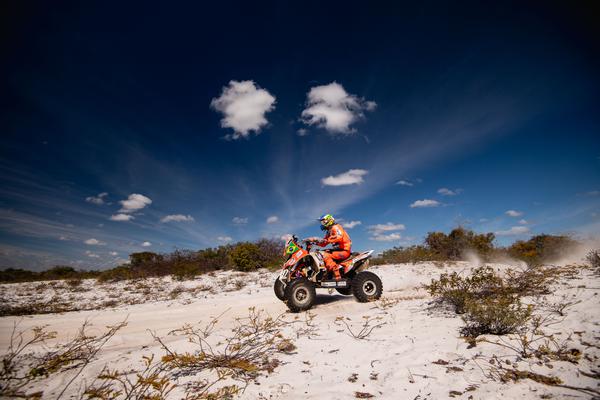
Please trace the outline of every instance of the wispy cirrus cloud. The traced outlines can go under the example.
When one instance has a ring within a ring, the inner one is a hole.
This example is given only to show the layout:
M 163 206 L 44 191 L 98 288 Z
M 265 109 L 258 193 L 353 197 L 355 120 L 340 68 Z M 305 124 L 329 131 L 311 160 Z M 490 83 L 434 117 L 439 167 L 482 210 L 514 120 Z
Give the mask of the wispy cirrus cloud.
M 332 134 L 353 134 L 356 130 L 350 126 L 361 118 L 364 118 L 364 111 L 373 111 L 377 105 L 374 101 L 368 101 L 346 92 L 342 85 L 336 82 L 311 88 L 307 95 L 306 107 L 301 114 L 301 120 L 308 125 L 314 125 L 323 128 Z
M 267 224 L 274 224 L 278 222 L 279 222 L 279 217 L 274 215 L 273 216 L 269 216 L 266 221 Z
M 231 128 L 235 132 L 231 135 L 226 137 L 232 139 L 247 138 L 253 132 L 258 134 L 264 126 L 268 124 L 265 114 L 273 110 L 276 100 L 274 96 L 266 90 L 258 87 L 253 80 L 239 81 L 231 80 L 227 86 L 223 87 L 221 95 L 217 98 L 213 98 L 209 106 L 224 115 L 221 121 L 221 126 L 225 128 Z
M 321 179 L 321 183 L 326 186 L 340 186 L 360 184 L 364 182 L 363 177 L 368 174 L 368 171 L 363 169 L 352 169 L 334 176 L 330 176 Z

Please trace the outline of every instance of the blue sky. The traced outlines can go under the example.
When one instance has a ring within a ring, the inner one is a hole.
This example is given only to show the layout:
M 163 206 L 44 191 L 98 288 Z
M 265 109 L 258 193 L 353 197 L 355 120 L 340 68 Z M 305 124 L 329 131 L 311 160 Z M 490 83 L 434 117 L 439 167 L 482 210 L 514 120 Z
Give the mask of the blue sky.
M 356 249 L 382 249 L 421 242 L 426 232 L 465 225 L 479 232 L 496 232 L 498 245 L 539 233 L 571 233 L 583 237 L 600 234 L 600 145 L 598 29 L 584 3 L 575 8 L 548 4 L 456 5 L 434 2 L 423 5 L 344 3 L 317 4 L 295 3 L 172 6 L 129 3 L 118 7 L 100 3 L 48 5 L 42 2 L 9 11 L 1 46 L 5 59 L 0 90 L 2 142 L 0 157 L 0 265 L 38 269 L 59 263 L 85 268 L 105 268 L 123 261 L 133 251 L 169 252 L 175 248 L 198 249 L 233 242 L 295 233 L 303 237 L 321 234 L 315 218 L 330 211 L 348 227 Z

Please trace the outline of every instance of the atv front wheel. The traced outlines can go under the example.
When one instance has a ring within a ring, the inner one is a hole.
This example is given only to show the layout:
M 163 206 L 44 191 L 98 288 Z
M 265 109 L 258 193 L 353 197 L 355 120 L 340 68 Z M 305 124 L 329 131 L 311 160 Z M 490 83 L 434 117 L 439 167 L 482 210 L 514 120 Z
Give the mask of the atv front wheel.
M 305 278 L 297 278 L 289 283 L 285 288 L 285 301 L 290 311 L 295 313 L 310 309 L 313 305 L 316 298 L 316 293 L 314 284 Z
M 364 271 L 359 273 L 358 273 L 352 282 L 352 292 L 359 302 L 368 302 L 378 300 L 381 296 L 383 288 L 382 283 L 379 277 L 373 273 L 368 271 Z
M 278 277 L 274 284 L 274 292 L 277 298 L 282 301 L 285 301 L 285 286 Z

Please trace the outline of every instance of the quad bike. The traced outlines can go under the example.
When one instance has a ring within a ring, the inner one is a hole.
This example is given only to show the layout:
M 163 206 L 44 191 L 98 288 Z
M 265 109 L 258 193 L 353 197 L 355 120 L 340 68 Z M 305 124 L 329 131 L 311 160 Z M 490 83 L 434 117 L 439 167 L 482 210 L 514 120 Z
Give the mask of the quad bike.
M 294 235 L 286 244 L 284 251 L 284 256 L 288 257 L 282 268 L 281 272 L 274 284 L 274 291 L 277 297 L 285 302 L 291 312 L 298 312 L 310 309 L 316 300 L 316 288 L 327 288 L 331 294 L 334 288 L 338 293 L 346 296 L 353 295 L 360 302 L 367 302 L 379 299 L 382 293 L 382 283 L 379 277 L 372 272 L 366 271 L 373 250 L 360 253 L 352 253 L 348 259 L 338 262 L 342 279 L 338 280 L 333 279 L 333 272 L 327 271 L 321 251 L 310 251 L 313 243 L 310 239 L 299 240 Z

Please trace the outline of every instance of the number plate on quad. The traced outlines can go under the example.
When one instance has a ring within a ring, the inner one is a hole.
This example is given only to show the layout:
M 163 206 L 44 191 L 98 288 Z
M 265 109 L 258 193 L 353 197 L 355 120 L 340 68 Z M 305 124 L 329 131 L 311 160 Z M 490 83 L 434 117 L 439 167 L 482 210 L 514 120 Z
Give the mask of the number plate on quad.
M 345 280 L 336 281 L 334 280 L 330 280 L 328 281 L 322 281 L 321 283 L 321 287 L 326 288 L 334 288 L 336 287 L 345 288 L 349 286 L 347 281 Z

